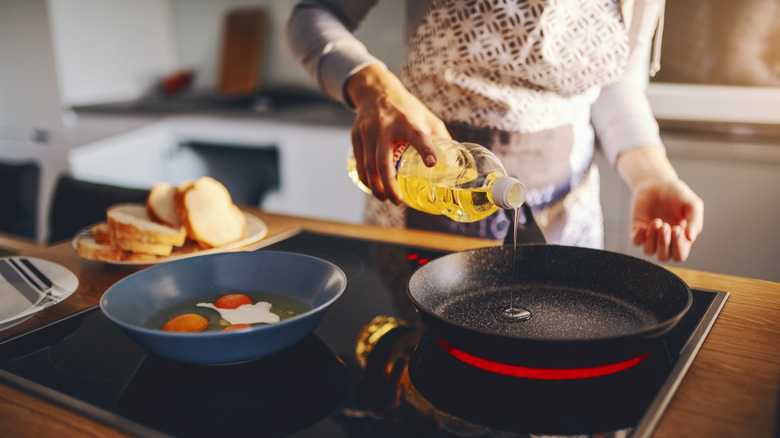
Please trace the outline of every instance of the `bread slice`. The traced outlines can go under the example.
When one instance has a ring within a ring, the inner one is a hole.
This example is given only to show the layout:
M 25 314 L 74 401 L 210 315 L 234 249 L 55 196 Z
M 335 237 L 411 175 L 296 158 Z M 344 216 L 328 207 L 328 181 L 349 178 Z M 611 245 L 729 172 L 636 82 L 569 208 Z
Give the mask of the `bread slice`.
M 112 245 L 103 244 L 96 242 L 94 238 L 85 236 L 77 239 L 77 253 L 80 257 L 91 260 L 108 261 L 119 261 L 124 259 L 124 252 L 120 249 Z
M 186 228 L 185 224 L 188 213 L 184 207 L 183 198 L 184 193 L 194 185 L 194 182 L 189 180 L 184 181 L 178 186 L 174 196 L 175 209 L 182 225 Z
M 104 245 L 113 245 L 113 237 L 110 228 L 106 222 L 100 222 L 90 227 L 90 232 L 92 237 L 96 243 Z
M 77 254 L 81 257 L 89 260 L 108 261 L 144 261 L 155 260 L 161 256 L 158 255 L 143 253 L 137 253 L 128 251 L 124 251 L 118 247 L 112 244 L 101 244 L 91 237 L 83 237 L 77 240 Z
M 156 243 L 132 239 L 123 239 L 115 238 L 114 242 L 114 246 L 121 250 L 139 254 L 143 254 L 159 256 L 167 256 L 171 255 L 174 247 L 173 245 L 162 243 Z
M 192 183 L 183 184 L 177 197 L 177 211 L 189 238 L 196 241 L 204 248 L 218 247 L 235 242 L 243 238 L 246 232 L 246 220 L 244 214 L 233 202 L 228 190 L 218 181 L 210 177 L 203 177 Z
M 152 219 L 175 228 L 181 227 L 181 221 L 177 213 L 175 199 L 178 188 L 170 183 L 160 182 L 153 186 L 148 197 L 146 206 L 147 212 Z
M 182 227 L 172 227 L 156 222 L 150 218 L 144 204 L 127 203 L 118 204 L 108 208 L 106 214 L 108 224 L 115 242 L 120 248 L 130 250 L 121 244 L 129 245 L 129 242 L 135 242 L 169 246 L 182 246 L 186 239 L 186 230 Z M 153 254 L 159 254 L 162 248 L 157 248 Z
M 160 256 L 151 254 L 140 253 L 128 252 L 124 252 L 123 257 L 123 261 L 151 261 L 161 257 Z

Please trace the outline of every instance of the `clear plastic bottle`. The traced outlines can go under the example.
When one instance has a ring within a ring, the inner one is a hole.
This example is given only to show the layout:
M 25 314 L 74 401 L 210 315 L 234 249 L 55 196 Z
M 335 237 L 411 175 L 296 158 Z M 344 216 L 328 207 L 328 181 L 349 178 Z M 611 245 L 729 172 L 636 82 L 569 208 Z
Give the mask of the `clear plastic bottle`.
M 406 145 L 399 146 L 394 155 L 398 182 L 404 202 L 410 207 L 433 215 L 444 215 L 458 222 L 473 222 L 486 218 L 499 208 L 518 209 L 525 200 L 525 186 L 517 179 L 507 176 L 503 166 L 495 155 L 485 147 L 472 143 L 461 143 L 453 140 L 434 138 L 433 142 L 436 149 L 438 160 L 436 165 L 431 168 L 427 167 L 415 149 Z M 350 150 L 348 161 L 348 175 L 357 186 L 367 193 L 372 193 L 359 179 L 356 168 L 356 162 Z

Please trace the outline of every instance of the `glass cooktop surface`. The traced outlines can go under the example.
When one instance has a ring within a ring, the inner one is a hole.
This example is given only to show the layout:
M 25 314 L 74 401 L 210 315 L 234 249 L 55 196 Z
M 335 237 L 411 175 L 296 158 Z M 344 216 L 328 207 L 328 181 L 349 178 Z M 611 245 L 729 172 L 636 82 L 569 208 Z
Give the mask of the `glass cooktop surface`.
M 258 361 L 228 366 L 200 366 L 175 362 L 147 353 L 104 317 L 96 305 L 39 328 L 0 341 L 0 377 L 2 381 L 137 436 L 209 436 L 235 434 L 271 437 L 413 437 L 575 435 L 647 436 L 652 433 L 727 298 L 727 291 L 693 290 L 693 307 L 666 337 L 663 346 L 639 367 L 612 376 L 562 384 L 515 379 L 510 382 L 491 376 L 462 378 L 452 358 L 426 346 L 431 341 L 406 294 L 406 282 L 417 267 L 447 252 L 365 240 L 303 232 L 259 250 L 303 252 L 333 262 L 347 274 L 347 288 L 313 334 L 291 348 Z M 406 322 L 402 336 L 396 331 L 381 340 L 390 358 L 404 366 L 386 366 L 396 374 L 374 371 L 355 354 L 359 333 L 379 315 Z M 409 384 L 410 373 L 418 387 Z

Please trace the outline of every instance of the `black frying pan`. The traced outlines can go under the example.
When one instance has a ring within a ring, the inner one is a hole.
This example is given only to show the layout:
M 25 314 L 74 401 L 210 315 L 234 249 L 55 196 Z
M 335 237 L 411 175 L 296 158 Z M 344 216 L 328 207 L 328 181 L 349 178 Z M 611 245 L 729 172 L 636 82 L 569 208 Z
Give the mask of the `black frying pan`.
M 518 244 L 515 255 L 512 245 L 483 248 L 445 255 L 424 265 L 413 274 L 408 284 L 408 293 L 425 324 L 444 347 L 467 358 L 520 366 L 549 369 L 599 367 L 640 359 L 654 349 L 659 338 L 673 327 L 690 307 L 692 299 L 688 286 L 677 276 L 661 266 L 630 256 L 601 250 L 542 244 Z M 530 318 L 523 321 L 495 315 L 513 303 L 512 309 L 530 312 Z M 533 220 L 530 209 L 525 207 L 527 221 L 522 232 L 541 234 Z

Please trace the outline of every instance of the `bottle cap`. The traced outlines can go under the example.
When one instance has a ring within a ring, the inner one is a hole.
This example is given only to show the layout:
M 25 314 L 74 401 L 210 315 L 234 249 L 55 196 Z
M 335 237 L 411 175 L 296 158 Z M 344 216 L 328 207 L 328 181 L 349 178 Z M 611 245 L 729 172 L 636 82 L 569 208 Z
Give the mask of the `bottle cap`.
M 494 203 L 501 208 L 508 209 L 515 209 L 520 207 L 525 200 L 526 194 L 526 189 L 522 182 L 510 176 L 501 176 L 492 185 L 491 193 Z

